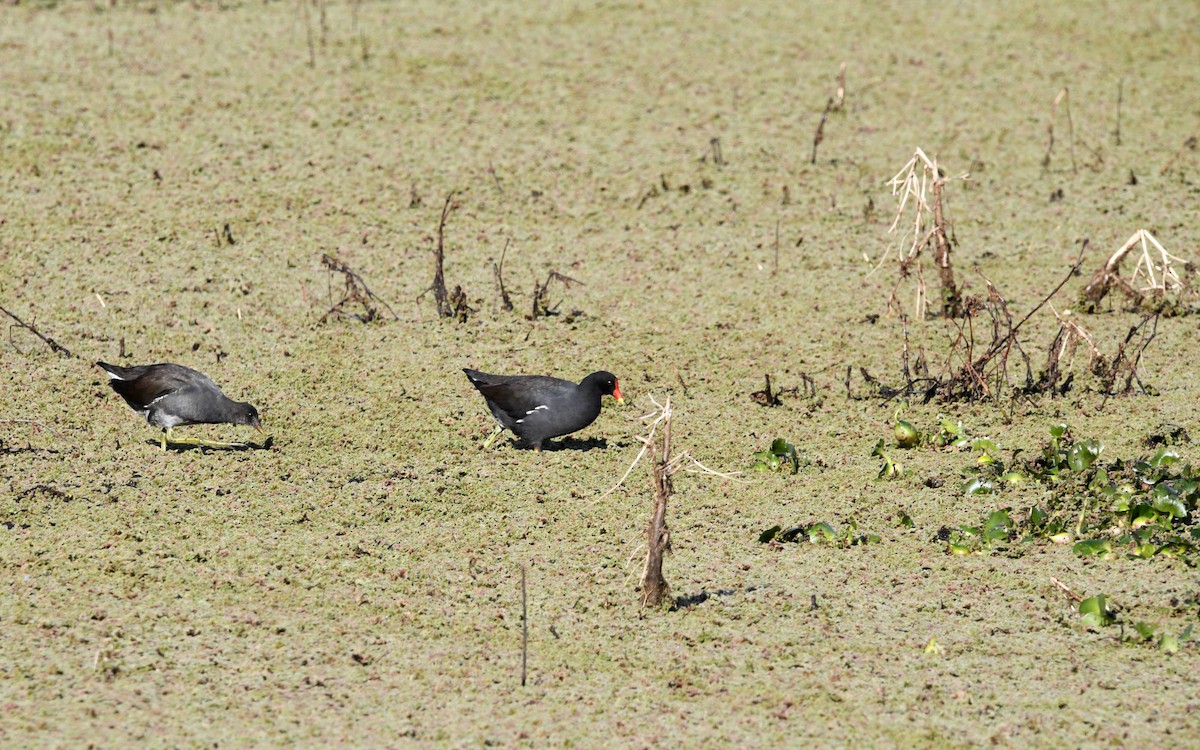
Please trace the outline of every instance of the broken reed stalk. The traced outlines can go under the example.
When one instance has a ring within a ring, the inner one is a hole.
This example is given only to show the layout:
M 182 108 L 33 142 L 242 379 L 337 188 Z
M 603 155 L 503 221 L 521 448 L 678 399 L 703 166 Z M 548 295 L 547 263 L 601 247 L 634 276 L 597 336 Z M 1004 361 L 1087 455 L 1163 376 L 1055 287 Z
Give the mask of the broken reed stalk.
M 962 316 L 962 304 L 961 293 L 955 282 L 950 256 L 950 243 L 947 235 L 942 203 L 942 197 L 945 178 L 937 178 L 933 184 L 934 239 L 935 263 L 938 267 L 942 288 L 942 310 L 945 317 L 956 318 Z
M 662 573 L 663 556 L 670 548 L 670 536 L 666 521 L 667 506 L 673 493 L 671 475 L 675 469 L 671 459 L 671 402 L 668 396 L 662 410 L 661 421 L 663 426 L 661 437 L 661 447 L 652 443 L 653 434 L 645 440 L 651 445 L 655 458 L 652 470 L 654 504 L 647 530 L 647 556 L 642 581 L 642 606 L 660 607 L 669 596 L 669 587 Z
M 812 151 L 810 163 L 814 164 L 816 163 L 818 147 L 824 138 L 824 128 L 834 104 L 834 100 L 832 97 L 828 99 L 820 120 L 813 137 Z
M 526 686 L 527 674 L 528 631 L 527 597 L 526 574 L 526 568 L 522 564 L 521 569 L 522 622 L 522 647 L 521 678 L 520 682 L 522 687 Z
M 24 321 L 19 317 L 4 307 L 0 306 L 0 311 L 14 320 L 18 326 L 31 332 L 49 346 L 52 351 L 68 357 L 78 358 L 75 354 L 52 338 L 43 334 L 31 324 Z M 11 333 L 10 335 L 10 344 L 11 342 Z
M 1073 174 L 1077 174 L 1073 128 L 1073 122 L 1071 116 L 1069 104 L 1069 91 L 1065 86 L 1056 97 L 1052 105 L 1048 130 L 1048 140 L 1045 154 L 1043 160 L 1043 167 L 1048 168 L 1051 162 L 1051 154 L 1055 141 L 1054 128 L 1057 112 L 1060 105 L 1065 102 L 1064 109 L 1068 127 L 1069 149 Z
M 1118 93 L 1116 107 L 1116 121 L 1114 133 L 1115 139 L 1115 145 L 1119 147 L 1121 144 L 1121 118 L 1123 99 L 1123 89 L 1124 79 L 1120 78 L 1118 86 Z
M 719 137 L 714 137 L 710 139 L 710 148 L 711 150 L 713 163 L 718 166 L 723 166 L 725 162 L 722 151 Z M 665 175 L 663 179 L 664 186 L 664 190 L 668 190 L 668 189 L 665 183 Z
M 449 215 L 459 206 L 453 200 L 455 194 L 453 190 L 446 198 L 439 222 L 437 233 L 437 243 L 434 251 L 435 271 L 432 285 L 417 296 L 418 303 L 424 295 L 432 291 L 436 302 L 439 317 L 456 317 L 463 321 L 472 310 L 467 304 L 466 293 L 457 285 L 452 295 L 447 289 L 444 277 L 444 264 L 445 248 L 444 244 L 445 228 Z
M 501 301 L 502 308 L 507 312 L 511 312 L 514 308 L 513 304 L 505 288 L 502 276 L 502 269 L 508 247 L 510 243 L 510 239 L 506 238 L 501 258 L 498 264 L 493 263 L 493 269 Z
M 315 44 L 310 11 L 308 5 L 308 0 L 297 0 L 300 5 L 305 25 L 307 46 L 309 55 L 308 66 L 315 69 Z

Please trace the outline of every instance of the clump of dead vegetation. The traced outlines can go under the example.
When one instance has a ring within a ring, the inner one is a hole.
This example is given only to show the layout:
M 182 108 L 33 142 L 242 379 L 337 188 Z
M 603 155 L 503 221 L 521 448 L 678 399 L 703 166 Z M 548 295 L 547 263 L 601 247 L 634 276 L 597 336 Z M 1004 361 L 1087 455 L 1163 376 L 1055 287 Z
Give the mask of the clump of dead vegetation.
M 1124 294 L 1130 308 L 1169 316 L 1187 313 L 1187 304 L 1193 296 L 1192 279 L 1195 274 L 1195 266 L 1190 262 L 1169 253 L 1154 235 L 1145 229 L 1139 229 L 1095 271 L 1081 293 L 1079 305 L 1086 312 L 1097 312 L 1110 291 L 1117 290 Z M 1123 260 L 1135 250 L 1137 259 L 1134 269 L 1128 276 L 1122 276 L 1120 269 Z
M 1087 351 L 1087 371 L 1094 377 L 1096 390 L 1106 396 L 1150 392 L 1138 373 L 1144 353 L 1156 336 L 1159 312 L 1146 312 L 1121 341 L 1109 344 L 1109 354 L 1094 335 L 1067 314 L 1060 314 L 1049 303 L 1079 271 L 1087 245 L 1085 241 L 1075 264 L 1057 286 L 1020 319 L 1015 319 L 1002 292 L 982 273 L 987 296 L 968 295 L 962 299 L 961 315 L 947 320 L 952 327 L 950 346 L 942 359 L 931 366 L 923 347 L 912 353 L 909 344 L 907 319 L 902 316 L 904 339 L 901 361 L 902 382 L 895 386 L 885 384 L 861 367 L 858 372 L 868 387 L 865 393 L 853 391 L 853 368 L 847 367 L 845 383 L 849 398 L 910 398 L 928 402 L 935 399 L 945 402 L 1003 401 L 1040 396 L 1061 396 L 1071 389 L 1075 377 L 1072 365 L 1079 349 Z M 1038 351 L 1025 334 L 1025 326 L 1034 315 L 1048 306 L 1060 324 L 1047 349 L 1043 368 L 1035 376 L 1030 352 Z
M 927 317 L 929 304 L 925 274 L 925 267 L 927 258 L 936 270 L 941 286 L 940 313 L 947 318 L 959 318 L 964 312 L 962 289 L 956 281 L 951 260 L 952 239 L 944 209 L 944 188 L 952 181 L 969 179 L 968 172 L 946 177 L 935 159 L 928 157 L 922 149 L 916 148 L 913 155 L 889 182 L 897 204 L 895 218 L 888 232 L 896 237 L 895 242 L 888 246 L 872 273 L 876 271 L 895 253 L 898 264 L 898 279 L 888 301 L 889 310 L 901 311 L 902 306 L 899 300 L 900 288 L 909 278 L 915 282 L 915 296 L 912 309 L 914 317 L 921 321 Z
M 434 297 L 439 317 L 452 318 L 465 322 L 476 310 L 469 305 L 466 293 L 460 285 L 456 285 L 452 292 L 447 289 L 444 272 L 445 250 L 445 232 L 447 221 L 451 214 L 461 206 L 454 199 L 455 194 L 452 192 L 446 197 L 437 229 L 436 245 L 434 251 L 434 278 L 432 284 L 416 298 L 418 303 L 426 294 L 432 292 Z
M 321 259 L 321 266 L 326 270 L 329 307 L 321 319 L 322 323 L 331 318 L 346 319 L 367 323 L 382 319 L 384 309 L 395 320 L 400 319 L 388 303 L 371 291 L 362 276 L 341 259 L 324 253 Z M 334 302 L 334 280 L 340 276 L 341 281 L 340 299 Z

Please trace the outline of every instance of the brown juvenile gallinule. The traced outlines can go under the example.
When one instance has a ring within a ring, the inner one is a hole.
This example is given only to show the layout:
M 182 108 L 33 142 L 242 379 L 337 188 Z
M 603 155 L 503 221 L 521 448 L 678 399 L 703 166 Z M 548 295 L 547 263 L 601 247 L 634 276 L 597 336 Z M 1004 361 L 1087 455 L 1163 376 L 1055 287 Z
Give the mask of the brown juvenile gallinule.
M 611 395 L 619 402 L 623 401 L 617 378 L 610 373 L 602 371 L 590 374 L 578 384 L 566 380 L 544 376 L 500 376 L 464 368 L 464 372 L 471 382 L 484 397 L 491 411 L 500 424 L 484 444 L 485 450 L 505 427 L 530 444 L 538 452 L 544 440 L 569 434 L 590 425 L 600 413 L 602 395 Z
M 262 431 L 257 410 L 251 404 L 230 400 L 210 378 L 197 371 L 181 365 L 165 363 L 131 367 L 121 367 L 98 361 L 96 364 L 107 373 L 111 387 L 136 411 L 147 418 L 149 423 L 163 428 L 162 450 L 166 451 L 168 443 L 220 448 L 246 447 L 246 443 L 231 443 L 203 440 L 195 438 L 174 439 L 173 427 L 200 423 L 211 424 L 226 423 L 251 426 Z

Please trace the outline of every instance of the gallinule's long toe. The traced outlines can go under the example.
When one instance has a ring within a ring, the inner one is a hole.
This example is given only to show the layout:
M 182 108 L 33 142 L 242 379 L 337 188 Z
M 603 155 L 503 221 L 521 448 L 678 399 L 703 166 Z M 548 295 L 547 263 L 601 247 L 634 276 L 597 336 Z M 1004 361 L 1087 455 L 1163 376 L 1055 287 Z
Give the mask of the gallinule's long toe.
M 163 428 L 162 451 L 166 451 L 168 443 L 220 448 L 246 447 L 245 443 L 230 443 L 189 438 L 175 439 L 173 433 L 173 427 L 200 423 L 211 424 L 226 423 L 251 426 L 262 431 L 257 410 L 251 404 L 230 400 L 212 380 L 200 372 L 181 365 L 165 363 L 125 368 L 101 362 L 96 362 L 110 377 L 110 385 L 135 411 L 146 417 L 149 423 Z
M 600 413 L 602 395 L 611 395 L 619 402 L 623 400 L 616 376 L 603 371 L 593 373 L 578 384 L 566 380 L 544 376 L 511 376 L 493 375 L 464 368 L 464 372 L 471 382 L 484 397 L 491 411 L 500 424 L 484 444 L 485 450 L 505 427 L 530 444 L 538 452 L 544 440 L 569 434 L 590 425 Z

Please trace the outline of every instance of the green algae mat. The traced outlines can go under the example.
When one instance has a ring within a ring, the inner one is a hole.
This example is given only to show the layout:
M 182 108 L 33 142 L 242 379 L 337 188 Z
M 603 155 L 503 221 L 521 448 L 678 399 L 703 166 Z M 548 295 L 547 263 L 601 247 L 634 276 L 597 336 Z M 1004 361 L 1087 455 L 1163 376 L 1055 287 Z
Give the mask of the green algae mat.
M 850 3 L 6 2 L 0 8 L 0 378 L 0 745 L 7 747 L 670 747 L 837 746 L 1192 747 L 1200 743 L 1196 505 L 1197 329 L 1188 263 L 1200 259 L 1200 170 L 1195 3 Z M 598 369 L 617 374 L 625 399 L 584 430 L 537 453 L 507 435 L 481 451 L 493 420 L 461 368 L 579 378 Z M 111 392 L 95 360 L 124 365 L 176 362 L 209 374 L 229 395 L 256 405 L 270 439 L 231 425 L 179 427 L 178 435 L 254 442 L 252 449 L 158 448 L 158 433 Z M 639 606 L 652 494 L 650 457 L 635 464 L 657 405 L 670 398 L 675 455 L 665 574 L 674 607 Z M 916 263 L 897 264 L 932 219 L 914 219 L 923 179 L 930 213 L 935 182 L 963 309 L 944 316 L 933 234 Z M 1141 229 L 1161 245 L 1137 242 L 1107 297 L 1089 313 L 1076 304 L 1092 273 Z M 895 233 L 898 198 L 889 182 L 919 150 L 938 166 L 918 177 Z M 433 284 L 440 247 L 445 296 Z

